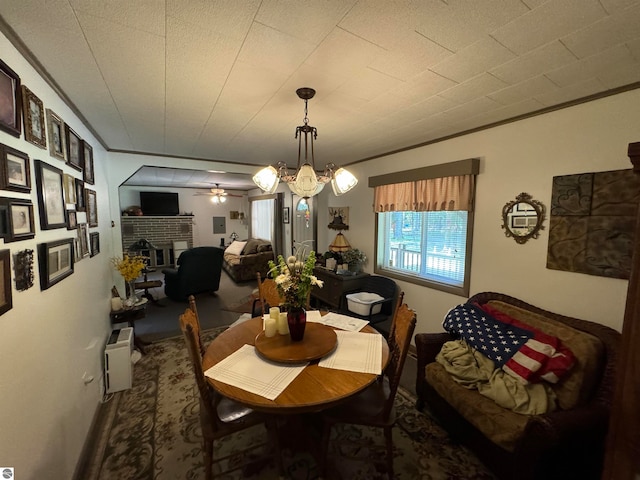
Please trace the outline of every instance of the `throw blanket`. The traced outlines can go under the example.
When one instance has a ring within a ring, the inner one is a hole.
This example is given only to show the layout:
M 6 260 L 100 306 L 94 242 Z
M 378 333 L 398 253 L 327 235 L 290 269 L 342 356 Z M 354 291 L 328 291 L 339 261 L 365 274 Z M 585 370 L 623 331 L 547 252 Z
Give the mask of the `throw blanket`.
M 555 409 L 555 395 L 551 388 L 540 383 L 525 385 L 501 370 L 495 367 L 494 362 L 468 345 L 462 340 L 444 342 L 442 349 L 436 357 L 436 361 L 443 366 L 456 382 L 468 389 L 477 389 L 480 394 L 495 401 L 500 406 L 520 414 L 531 415 L 542 414 Z
M 560 343 L 559 339 L 543 333 L 494 310 L 490 310 L 500 317 L 499 321 L 477 305 L 462 304 L 450 310 L 443 321 L 443 326 L 448 332 L 460 336 L 471 346 L 495 362 L 496 366 L 501 368 L 524 384 L 544 379 L 555 384 L 571 367 L 575 360 L 573 354 Z

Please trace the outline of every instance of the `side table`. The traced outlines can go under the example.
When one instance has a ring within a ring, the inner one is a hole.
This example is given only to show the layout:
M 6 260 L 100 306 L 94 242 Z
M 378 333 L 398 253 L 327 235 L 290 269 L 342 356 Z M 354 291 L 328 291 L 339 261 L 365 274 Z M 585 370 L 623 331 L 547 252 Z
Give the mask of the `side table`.
M 311 297 L 320 302 L 336 309 L 343 309 L 344 294 L 359 290 L 363 285 L 366 278 L 371 275 L 367 273 L 361 273 L 350 275 L 337 274 L 331 270 L 318 266 L 314 268 L 313 273 L 318 279 L 324 282 L 323 288 L 312 287 Z
M 112 324 L 127 322 L 128 326 L 133 327 L 134 335 L 134 344 L 142 354 L 146 353 L 143 346 L 148 344 L 135 335 L 134 321 L 140 319 L 145 318 L 147 302 L 145 302 L 134 306 L 130 308 L 123 309 L 118 311 L 110 311 L 110 318 Z

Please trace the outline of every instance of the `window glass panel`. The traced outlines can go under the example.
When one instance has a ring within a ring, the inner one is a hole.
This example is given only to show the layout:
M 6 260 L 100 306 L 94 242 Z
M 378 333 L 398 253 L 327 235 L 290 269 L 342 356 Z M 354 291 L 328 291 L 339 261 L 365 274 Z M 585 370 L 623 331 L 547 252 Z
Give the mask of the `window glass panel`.
M 273 229 L 275 214 L 275 199 L 265 199 L 261 200 L 251 200 L 251 236 L 254 238 L 259 238 L 267 240 L 273 243 Z
M 399 211 L 378 213 L 378 250 L 377 265 L 378 269 L 392 273 L 417 277 L 421 279 L 455 287 L 464 287 L 467 244 L 468 211 L 439 211 L 425 212 Z

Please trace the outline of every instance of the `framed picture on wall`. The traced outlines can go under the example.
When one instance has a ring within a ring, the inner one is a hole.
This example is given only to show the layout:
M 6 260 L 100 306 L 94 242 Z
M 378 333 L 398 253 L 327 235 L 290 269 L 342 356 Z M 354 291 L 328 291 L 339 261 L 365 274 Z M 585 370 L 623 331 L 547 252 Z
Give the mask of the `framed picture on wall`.
M 20 78 L 10 67 L 0 60 L 0 129 L 16 137 L 20 137 L 21 133 L 21 116 L 22 112 L 21 99 L 21 87 Z
M 91 146 L 84 140 L 82 140 L 81 145 L 82 160 L 83 172 L 83 178 L 84 182 L 94 186 L 95 180 L 94 174 L 93 151 Z
M 76 230 L 77 228 L 77 215 L 76 211 L 72 210 L 68 210 L 67 213 L 68 220 L 67 225 L 67 229 L 70 230 Z
M 67 224 L 66 211 L 66 207 L 64 202 L 63 181 L 63 174 L 62 170 L 39 160 L 35 160 L 38 201 L 40 216 L 40 225 L 43 230 L 48 230 L 58 228 L 66 228 Z
M 284 225 L 285 224 L 289 224 L 290 222 L 290 207 L 285 207 L 284 206 L 282 216 Z
M 0 189 L 16 191 L 28 193 L 31 189 L 30 163 L 28 155 L 9 146 L 0 144 L 0 159 L 1 163 L 0 174 Z
M 80 212 L 84 212 L 86 211 L 84 182 L 81 179 L 75 178 L 76 202 L 76 211 Z
M 45 117 L 44 115 L 45 111 L 42 101 L 31 91 L 24 85 L 22 85 L 22 95 L 25 135 L 26 140 L 42 148 L 46 148 L 47 144 L 46 138 Z
M 69 238 L 43 243 L 38 245 L 38 256 L 40 275 L 40 282 L 41 290 L 47 289 L 74 273 L 74 263 L 73 238 Z
M 71 175 L 64 173 L 64 182 L 63 189 L 64 187 L 65 204 L 76 204 L 76 193 L 75 178 Z
M 69 125 L 65 124 L 65 136 L 67 152 L 67 164 L 79 171 L 82 171 L 82 159 L 81 144 L 82 140 L 74 130 L 69 127 Z
M 12 296 L 10 256 L 10 250 L 8 249 L 0 251 L 0 316 L 12 308 Z
M 87 257 L 89 254 L 89 234 L 88 227 L 86 223 L 79 223 L 78 226 L 78 255 L 77 257 L 81 259 Z
M 96 191 L 90 189 L 85 189 L 86 199 L 86 208 L 87 222 L 90 227 L 98 227 L 97 197 Z
M 96 255 L 100 252 L 99 233 L 100 232 L 92 232 L 94 233 L 90 233 L 90 256 L 92 257 Z
M 46 109 L 47 117 L 47 123 L 49 135 L 49 149 L 52 156 L 66 162 L 67 154 L 65 132 L 64 127 L 64 123 L 61 118 L 50 109 Z
M 2 198 L 0 202 L 2 206 L 1 212 L 4 216 L 2 220 L 4 238 L 6 243 L 34 238 L 35 236 L 34 215 L 33 206 L 31 200 L 14 198 Z

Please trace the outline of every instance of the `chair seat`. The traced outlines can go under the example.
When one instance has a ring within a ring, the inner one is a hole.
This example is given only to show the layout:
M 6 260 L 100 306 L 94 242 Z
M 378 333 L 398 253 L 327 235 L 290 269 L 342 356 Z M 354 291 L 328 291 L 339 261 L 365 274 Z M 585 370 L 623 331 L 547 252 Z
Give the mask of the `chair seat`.
M 377 381 L 355 396 L 351 398 L 346 402 L 324 412 L 324 418 L 331 423 L 347 423 L 380 426 L 392 425 L 395 421 L 395 413 L 392 408 L 392 412 L 388 419 L 384 420 L 384 408 L 390 394 L 390 388 L 388 380 L 385 378 L 381 381 Z

